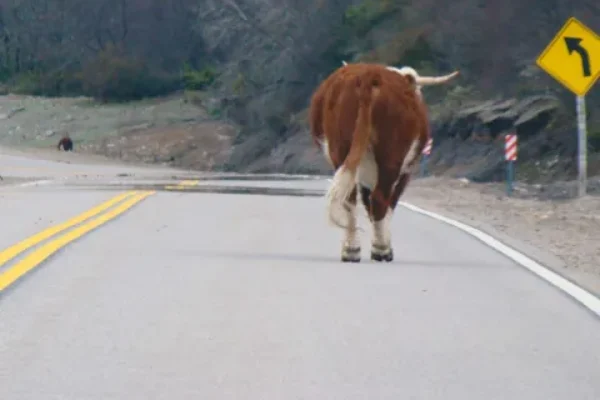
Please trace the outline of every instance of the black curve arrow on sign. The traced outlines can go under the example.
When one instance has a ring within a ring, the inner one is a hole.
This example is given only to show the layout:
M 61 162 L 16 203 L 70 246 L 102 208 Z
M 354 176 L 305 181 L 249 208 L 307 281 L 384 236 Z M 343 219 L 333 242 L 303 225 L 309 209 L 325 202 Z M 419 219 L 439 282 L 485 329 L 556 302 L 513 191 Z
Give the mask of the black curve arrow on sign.
M 581 44 L 582 39 L 575 37 L 566 37 L 564 38 L 569 54 L 571 54 L 575 51 L 580 55 L 581 59 L 583 74 L 584 77 L 588 77 L 591 76 L 591 69 L 589 55 L 587 51 Z

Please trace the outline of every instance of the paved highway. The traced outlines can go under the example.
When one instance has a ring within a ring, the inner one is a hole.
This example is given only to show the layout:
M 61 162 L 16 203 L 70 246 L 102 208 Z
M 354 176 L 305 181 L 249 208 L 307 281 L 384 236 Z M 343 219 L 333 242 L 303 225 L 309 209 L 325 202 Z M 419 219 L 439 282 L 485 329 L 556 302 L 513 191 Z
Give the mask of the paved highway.
M 316 189 L 325 188 L 327 181 L 217 181 L 158 182 L 145 181 L 148 190 L 137 192 L 116 186 L 114 177 L 82 186 L 82 180 L 66 179 L 36 187 L 0 187 L 0 399 L 20 400 L 59 399 L 146 399 L 376 399 L 463 400 L 467 399 L 592 400 L 600 399 L 600 319 L 586 308 L 496 251 L 458 229 L 401 207 L 393 221 L 396 261 L 379 265 L 368 260 L 368 231 L 363 234 L 363 263 L 357 264 L 338 263 L 341 232 L 327 224 L 322 197 L 203 192 L 199 189 L 216 185 Z M 95 166 L 99 175 L 110 176 L 104 169 L 116 167 Z

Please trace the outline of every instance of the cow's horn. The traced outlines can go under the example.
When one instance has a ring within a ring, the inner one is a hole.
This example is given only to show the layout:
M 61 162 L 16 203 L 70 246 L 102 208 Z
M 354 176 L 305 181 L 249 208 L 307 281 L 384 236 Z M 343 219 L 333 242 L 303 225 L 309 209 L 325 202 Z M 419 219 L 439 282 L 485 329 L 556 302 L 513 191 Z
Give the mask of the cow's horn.
M 447 75 L 438 77 L 420 76 L 416 78 L 416 83 L 421 86 L 434 85 L 442 84 L 447 82 L 459 75 L 459 71 L 456 71 L 452 73 Z

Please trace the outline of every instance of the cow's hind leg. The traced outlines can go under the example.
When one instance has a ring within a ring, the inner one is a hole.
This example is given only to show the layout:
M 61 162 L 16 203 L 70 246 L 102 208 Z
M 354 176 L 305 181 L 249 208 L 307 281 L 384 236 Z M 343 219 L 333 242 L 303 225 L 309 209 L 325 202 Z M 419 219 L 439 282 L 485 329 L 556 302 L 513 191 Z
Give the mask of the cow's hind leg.
M 344 207 L 346 213 L 348 224 L 345 230 L 345 235 L 342 249 L 341 260 L 344 262 L 360 262 L 360 240 L 357 233 L 357 217 L 356 213 L 357 199 L 357 191 L 354 187 Z
M 380 173 L 378 182 L 370 198 L 370 214 L 373 230 L 371 250 L 371 259 L 377 261 L 384 261 L 389 262 L 393 260 L 393 249 L 391 245 L 391 226 L 392 210 L 389 201 L 392 190 L 393 182 L 388 178 L 389 174 L 385 173 Z

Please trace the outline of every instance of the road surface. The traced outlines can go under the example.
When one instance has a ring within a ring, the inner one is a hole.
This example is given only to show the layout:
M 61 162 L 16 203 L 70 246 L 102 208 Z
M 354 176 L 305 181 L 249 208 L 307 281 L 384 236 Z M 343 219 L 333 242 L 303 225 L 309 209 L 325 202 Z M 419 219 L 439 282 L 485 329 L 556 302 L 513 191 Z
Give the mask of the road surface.
M 323 189 L 327 181 L 214 181 L 172 182 L 155 176 L 144 181 L 149 191 L 138 193 L 115 185 L 115 178 L 87 183 L 69 178 L 39 186 L 0 188 L 0 250 L 0 265 L 0 327 L 0 399 L 23 400 L 56 399 L 141 399 L 376 399 L 463 400 L 467 399 L 592 400 L 600 399 L 600 321 L 596 316 L 548 284 L 474 238 L 450 226 L 400 207 L 393 220 L 395 262 L 380 265 L 368 260 L 368 231 L 363 234 L 363 263 L 342 265 L 339 260 L 341 232 L 327 224 L 322 197 L 206 192 L 201 187 L 215 185 Z M 95 166 L 98 176 L 110 176 L 116 167 Z M 66 176 L 80 166 L 65 166 Z M 100 206 L 122 194 L 113 204 Z

